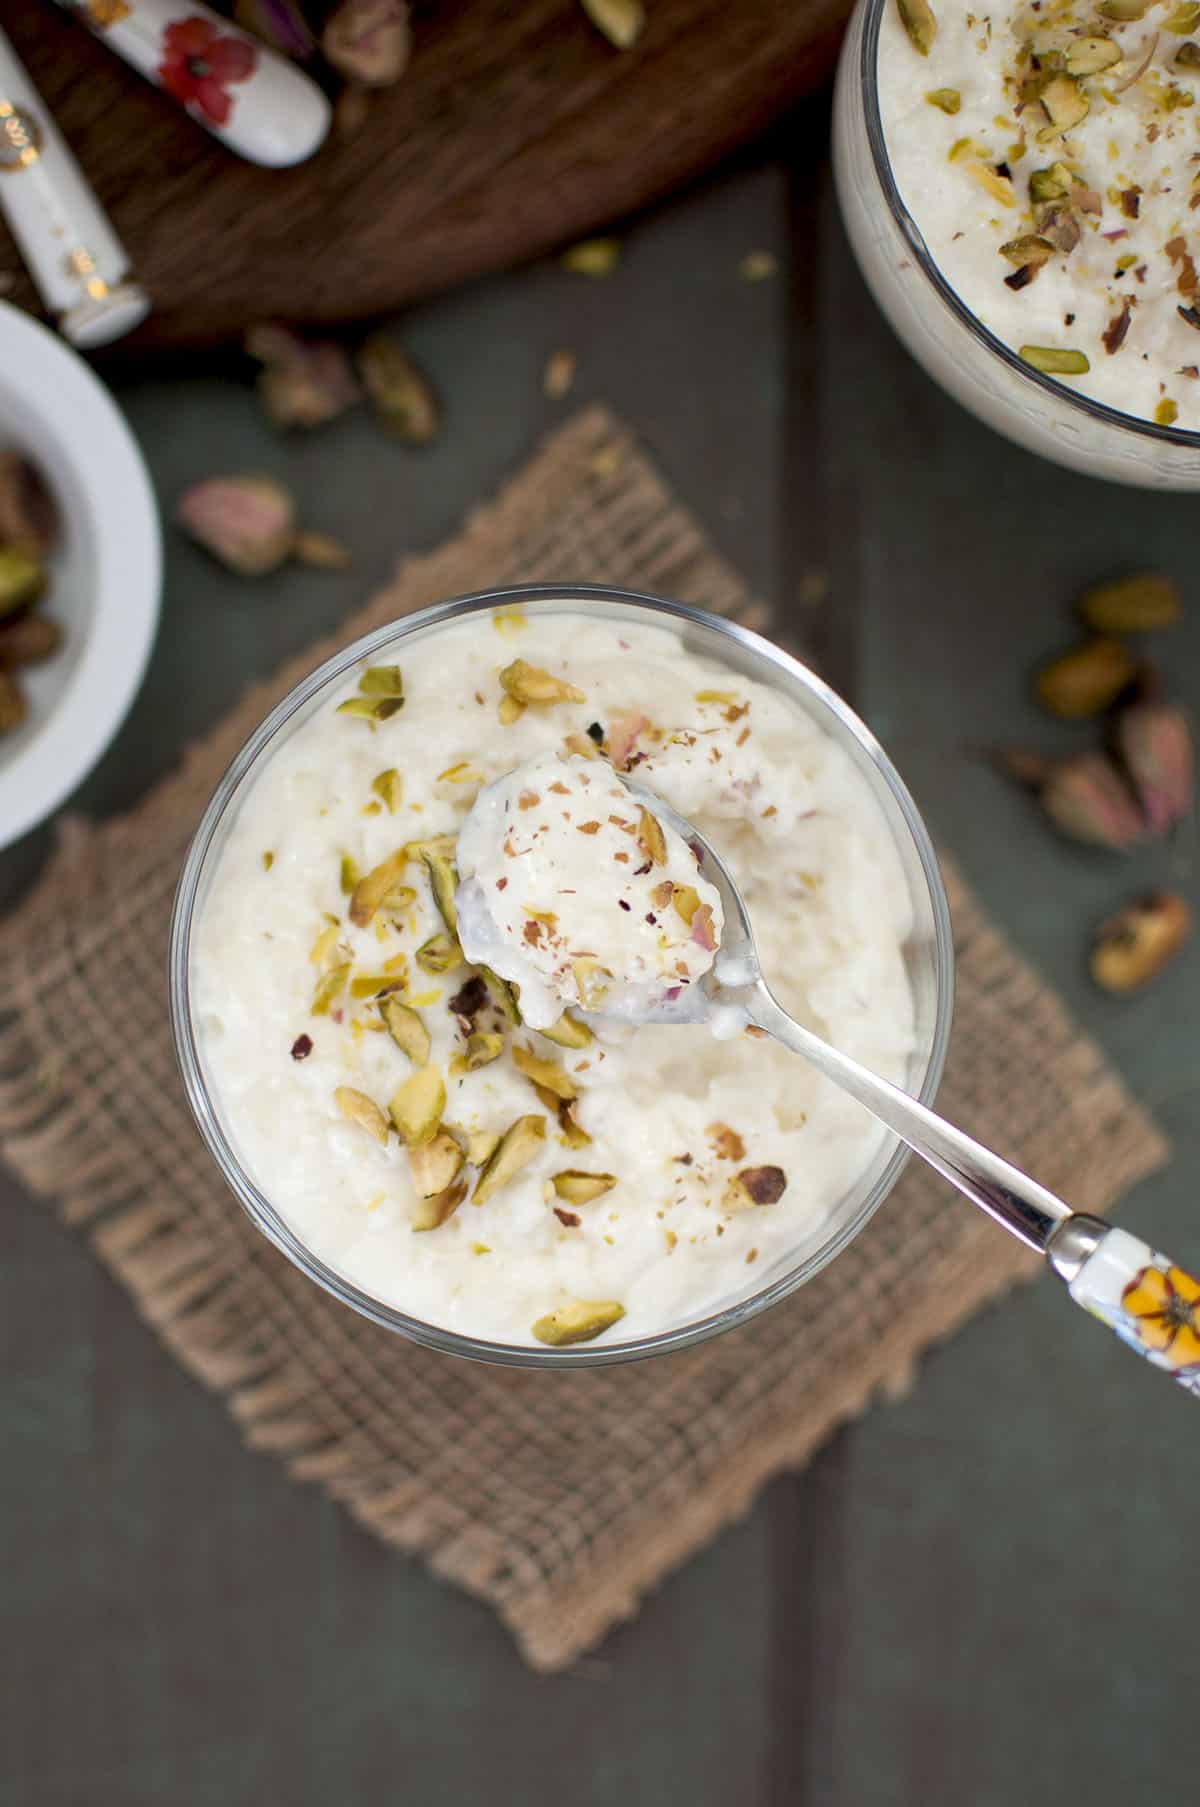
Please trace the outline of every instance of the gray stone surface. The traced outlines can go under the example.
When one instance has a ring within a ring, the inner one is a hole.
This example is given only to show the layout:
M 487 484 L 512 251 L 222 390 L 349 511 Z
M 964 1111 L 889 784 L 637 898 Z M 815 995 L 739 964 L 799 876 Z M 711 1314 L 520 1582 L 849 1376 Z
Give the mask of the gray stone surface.
M 330 1503 L 244 1450 L 222 1407 L 182 1374 L 84 1247 L 0 1175 L 0 1605 L 6 1634 L 0 1709 L 2 1807 L 242 1807 L 242 1803 L 615 1801 L 758 1807 L 1049 1807 L 1069 1794 L 1103 1807 L 1189 1788 L 1195 1746 L 1190 1504 L 1200 1473 L 1195 1406 L 1073 1312 L 1048 1280 L 988 1311 L 924 1363 L 915 1392 L 841 1433 L 805 1473 L 772 1486 L 751 1515 L 681 1572 L 570 1676 L 531 1676 L 490 1614 L 375 1544 Z M 620 273 L 590 284 L 545 265 L 467 290 L 408 316 L 405 333 L 446 394 L 447 432 L 420 457 L 382 446 L 363 418 L 287 444 L 268 434 L 235 367 L 119 380 L 165 507 L 184 483 L 219 468 L 271 468 L 294 484 L 312 519 L 354 545 L 355 571 L 237 583 L 170 535 L 162 632 L 145 689 L 118 741 L 74 802 L 100 815 L 125 808 L 258 676 L 343 613 L 407 551 L 434 545 L 529 452 L 561 410 L 540 396 L 541 364 L 560 345 L 578 352 L 576 399 L 601 398 L 630 421 L 723 548 L 790 620 L 887 741 L 934 827 L 1018 945 L 1052 979 L 1177 1140 L 1174 1166 L 1132 1195 L 1121 1215 L 1184 1259 L 1200 1260 L 1193 1069 L 1200 955 L 1146 997 L 1118 1005 L 1090 990 L 1081 958 L 1088 925 L 1124 894 L 1168 875 L 1189 883 L 1192 846 L 1126 863 L 1065 848 L 971 755 L 992 740 L 1046 733 L 1026 700 L 1027 667 L 1071 631 L 1065 604 L 1078 585 L 1122 563 L 1152 559 L 1190 579 L 1200 533 L 1190 501 L 1131 494 L 1048 469 L 974 424 L 909 364 L 866 298 L 833 220 L 819 108 L 759 157 L 630 230 Z M 46 856 L 48 830 L 2 856 L 0 900 L 18 897 Z M 1200 608 L 1168 644 L 1172 678 L 1196 705 Z M 781 275 L 757 286 L 738 280 L 739 257 L 761 246 L 778 252 Z M 829 574 L 828 601 L 804 605 L 810 572 Z

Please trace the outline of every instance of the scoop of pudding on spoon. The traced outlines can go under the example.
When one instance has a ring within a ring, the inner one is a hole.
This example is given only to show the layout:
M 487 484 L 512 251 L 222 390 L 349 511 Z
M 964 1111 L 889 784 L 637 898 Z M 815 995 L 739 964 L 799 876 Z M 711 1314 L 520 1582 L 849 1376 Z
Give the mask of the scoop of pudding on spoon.
M 705 836 L 648 787 L 601 761 L 549 752 L 483 788 L 459 832 L 458 936 L 468 960 L 486 965 L 518 987 L 522 1019 L 533 1029 L 551 1028 L 568 1007 L 629 1024 L 706 1024 L 722 1038 L 755 1026 L 803 1057 L 861 1104 L 976 1205 L 1046 1259 L 1075 1299 L 1151 1362 L 1200 1394 L 1200 1284 L 1131 1234 L 1071 1209 L 1056 1195 L 896 1086 L 838 1050 L 785 1011 L 763 979 L 747 908 L 726 864 Z

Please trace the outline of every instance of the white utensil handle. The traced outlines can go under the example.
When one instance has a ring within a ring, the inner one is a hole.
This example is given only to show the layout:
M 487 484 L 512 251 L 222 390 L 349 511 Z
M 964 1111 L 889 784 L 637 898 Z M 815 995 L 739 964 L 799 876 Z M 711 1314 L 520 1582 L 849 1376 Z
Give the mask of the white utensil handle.
M 6 37 L 0 31 L 0 203 L 22 255 L 47 306 L 69 341 L 82 348 L 99 346 L 125 334 L 144 319 L 151 305 L 145 291 L 128 279 L 130 266 L 125 250 Z
M 190 116 L 232 151 L 251 162 L 270 167 L 289 167 L 310 157 L 325 139 L 331 120 L 331 103 L 315 81 L 266 45 L 195 0 L 58 0 L 132 67 L 183 105 Z

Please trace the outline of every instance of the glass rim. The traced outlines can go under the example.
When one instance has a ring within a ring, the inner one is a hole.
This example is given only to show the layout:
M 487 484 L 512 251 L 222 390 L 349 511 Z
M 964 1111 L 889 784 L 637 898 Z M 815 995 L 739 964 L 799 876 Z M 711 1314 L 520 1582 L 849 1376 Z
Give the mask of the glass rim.
M 412 1316 L 370 1294 L 321 1259 L 299 1237 L 246 1171 L 221 1125 L 204 1074 L 192 1018 L 190 983 L 191 940 L 199 888 L 217 832 L 248 776 L 288 722 L 316 696 L 382 647 L 460 618 L 504 606 L 543 601 L 601 601 L 712 630 L 783 671 L 835 715 L 864 752 L 899 811 L 918 856 L 933 918 L 934 1024 L 918 1098 L 931 1106 L 941 1082 L 953 1013 L 954 957 L 949 905 L 932 840 L 911 795 L 877 738 L 837 693 L 802 662 L 748 628 L 699 608 L 618 586 L 539 584 L 510 586 L 470 593 L 431 605 L 370 632 L 324 661 L 286 694 L 242 745 L 216 786 L 191 841 L 174 895 L 168 950 L 169 1013 L 176 1056 L 192 1115 L 211 1156 L 253 1223 L 302 1273 L 361 1315 L 426 1347 L 497 1365 L 559 1369 L 607 1365 L 683 1350 L 746 1322 L 790 1295 L 832 1261 L 862 1230 L 891 1191 L 911 1154 L 899 1143 L 853 1217 L 807 1258 L 747 1298 L 670 1329 L 617 1343 L 545 1349 L 475 1337 Z
M 893 172 L 880 112 L 877 83 L 878 45 L 884 8 L 896 0 L 860 0 L 864 9 L 859 62 L 859 75 L 869 145 L 873 166 L 887 205 L 919 269 L 955 319 L 1002 364 L 1051 398 L 1063 401 L 1091 419 L 1155 442 L 1195 450 L 1200 444 L 1200 430 L 1159 425 L 1084 395 L 1026 363 L 969 309 L 943 274 L 899 191 Z

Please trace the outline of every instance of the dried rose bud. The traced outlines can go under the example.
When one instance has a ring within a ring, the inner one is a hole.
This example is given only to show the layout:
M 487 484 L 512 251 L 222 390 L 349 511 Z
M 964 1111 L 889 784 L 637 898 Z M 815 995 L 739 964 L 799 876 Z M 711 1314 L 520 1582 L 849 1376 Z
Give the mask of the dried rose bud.
M 1084 719 L 1100 714 L 1110 706 L 1135 678 L 1137 667 L 1134 655 L 1118 640 L 1097 638 L 1082 644 L 1045 665 L 1038 674 L 1036 687 L 1039 700 L 1052 714 L 1063 719 Z
M 49 552 L 57 536 L 58 521 L 55 503 L 36 468 L 17 452 L 0 452 L 0 544 L 39 560 Z
M 1191 729 L 1182 710 L 1167 702 L 1145 701 L 1123 710 L 1117 720 L 1116 747 L 1132 780 L 1151 833 L 1162 834 L 1191 813 L 1194 785 L 1194 753 Z
M 1186 902 L 1175 893 L 1156 893 L 1126 906 L 1102 926 L 1097 935 L 1090 961 L 1091 976 L 1102 988 L 1119 994 L 1134 991 L 1164 970 L 1187 941 L 1191 931 L 1191 912 Z
M 402 0 L 341 0 L 322 32 L 321 46 L 329 62 L 347 79 L 365 87 L 386 87 L 396 82 L 404 72 L 411 54 L 411 30 L 408 5 Z
M 333 342 L 306 342 L 279 324 L 262 324 L 251 327 L 244 337 L 244 350 L 263 365 L 258 381 L 259 392 L 269 419 L 277 426 L 311 428 L 337 417 L 362 398 L 345 349 Z
M 207 479 L 188 488 L 176 503 L 176 521 L 226 567 L 247 576 L 262 575 L 276 568 L 288 557 L 296 535 L 295 505 L 287 489 L 270 477 L 250 475 L 237 475 Z
M 359 372 L 378 419 L 392 433 L 410 444 L 426 444 L 436 435 L 440 422 L 440 411 L 435 393 L 427 378 L 396 342 L 386 333 L 375 333 L 365 341 L 358 353 Z
M 1041 806 L 1060 831 L 1073 839 L 1118 851 L 1126 851 L 1143 839 L 1144 823 L 1134 797 L 1114 763 L 1101 752 L 1082 752 L 1053 765 L 1040 790 Z

